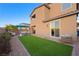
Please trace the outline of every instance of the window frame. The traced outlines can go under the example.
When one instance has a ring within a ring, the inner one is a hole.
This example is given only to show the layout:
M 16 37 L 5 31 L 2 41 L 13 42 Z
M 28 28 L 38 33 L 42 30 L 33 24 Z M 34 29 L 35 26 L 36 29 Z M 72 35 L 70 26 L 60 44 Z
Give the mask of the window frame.
M 36 19 L 36 14 L 34 14 L 30 17 L 34 19 L 35 17 Z
M 72 8 L 72 4 L 73 3 L 68 3 L 71 4 L 71 6 L 69 8 L 63 9 L 63 4 L 68 4 L 66 3 L 62 3 L 61 6 L 61 11 L 65 11 L 71 8 Z
M 60 23 L 60 19 L 56 19 L 58 20 L 54 20 L 50 23 L 50 34 L 52 37 L 52 30 L 51 32 L 52 28 L 54 32 L 53 36 L 56 37 L 60 37 Z M 59 25 L 57 27 L 59 31 L 59 36 L 54 35 L 56 34 L 55 30 L 54 26 L 55 28 L 56 21 L 58 21 L 59 23 Z M 54 23 L 53 25 L 52 27 L 52 23 Z

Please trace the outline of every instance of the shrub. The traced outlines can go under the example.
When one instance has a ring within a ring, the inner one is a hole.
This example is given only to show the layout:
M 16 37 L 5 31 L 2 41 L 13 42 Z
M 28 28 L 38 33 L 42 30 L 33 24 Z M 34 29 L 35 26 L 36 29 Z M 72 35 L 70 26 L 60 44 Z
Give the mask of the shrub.
M 0 55 L 7 55 L 11 50 L 10 41 L 11 37 L 10 33 L 6 32 L 2 33 L 0 33 Z

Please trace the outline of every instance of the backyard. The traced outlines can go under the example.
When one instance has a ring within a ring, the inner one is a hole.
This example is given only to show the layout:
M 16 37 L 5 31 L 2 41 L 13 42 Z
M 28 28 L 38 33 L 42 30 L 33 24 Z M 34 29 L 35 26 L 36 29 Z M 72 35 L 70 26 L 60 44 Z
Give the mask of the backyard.
M 30 54 L 30 55 L 35 56 L 70 56 L 72 53 L 72 48 L 73 50 L 72 46 L 66 45 L 52 41 L 42 38 L 30 35 L 26 35 L 19 37 L 19 38 L 21 42 L 22 42 L 24 46 L 28 51 Z

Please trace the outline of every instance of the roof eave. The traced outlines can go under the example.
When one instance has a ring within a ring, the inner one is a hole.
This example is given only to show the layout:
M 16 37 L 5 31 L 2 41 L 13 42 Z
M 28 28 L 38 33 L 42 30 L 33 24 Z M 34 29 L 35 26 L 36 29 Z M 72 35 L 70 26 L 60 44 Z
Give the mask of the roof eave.
M 63 18 L 69 16 L 74 15 L 78 13 L 79 13 L 79 10 L 74 10 L 76 11 L 72 11 L 68 13 L 57 16 L 52 18 L 48 20 L 44 20 L 43 22 L 47 22 L 58 19 Z
M 30 15 L 31 16 L 35 10 L 43 6 L 48 7 L 46 8 L 50 9 L 47 5 L 46 3 L 43 4 L 35 8 L 34 9 Z M 49 2 L 48 4 L 50 4 Z

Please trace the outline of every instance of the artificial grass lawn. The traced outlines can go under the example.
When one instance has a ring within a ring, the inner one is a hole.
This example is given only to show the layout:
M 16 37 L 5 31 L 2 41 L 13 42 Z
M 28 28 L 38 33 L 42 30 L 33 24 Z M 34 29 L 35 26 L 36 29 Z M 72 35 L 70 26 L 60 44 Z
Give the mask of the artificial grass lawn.
M 61 44 L 53 41 L 47 40 L 43 38 L 38 37 L 30 35 L 26 35 L 26 36 L 19 37 L 21 42 L 22 42 L 25 47 L 26 49 L 27 47 L 27 49 L 32 56 L 68 56 L 72 54 L 72 47 L 67 45 Z

